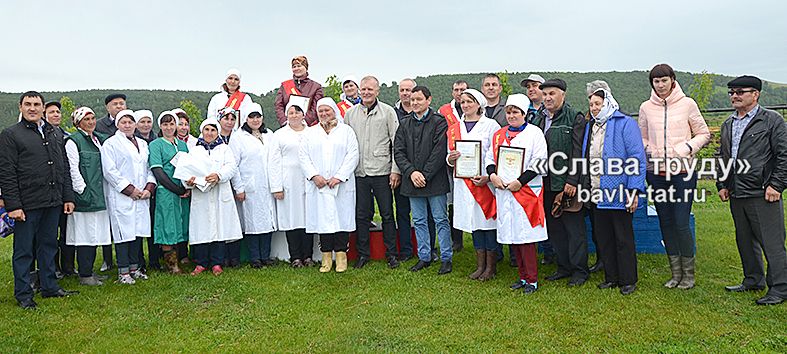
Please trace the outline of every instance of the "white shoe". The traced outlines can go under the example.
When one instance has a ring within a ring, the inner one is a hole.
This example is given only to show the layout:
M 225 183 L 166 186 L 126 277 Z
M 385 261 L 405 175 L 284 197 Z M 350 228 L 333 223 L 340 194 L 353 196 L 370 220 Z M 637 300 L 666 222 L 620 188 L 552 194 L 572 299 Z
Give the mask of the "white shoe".
M 135 279 L 148 280 L 149 278 L 148 276 L 139 269 L 138 269 L 134 271 L 129 274 Z
M 118 278 L 118 283 L 123 284 L 127 284 L 131 285 L 135 284 L 135 281 L 130 274 L 120 274 Z

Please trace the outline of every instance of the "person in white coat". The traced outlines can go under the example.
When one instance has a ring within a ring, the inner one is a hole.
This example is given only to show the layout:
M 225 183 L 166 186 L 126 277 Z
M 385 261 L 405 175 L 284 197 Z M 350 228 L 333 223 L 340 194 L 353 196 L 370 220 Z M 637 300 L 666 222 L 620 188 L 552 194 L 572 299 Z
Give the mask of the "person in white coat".
M 94 112 L 89 107 L 80 107 L 73 112 L 71 116 L 73 125 L 79 129 L 67 138 L 65 146 L 66 154 L 69 160 L 69 164 L 72 187 L 75 193 L 75 208 L 74 213 L 68 216 L 66 239 L 66 244 L 76 248 L 77 261 L 80 284 L 91 286 L 103 285 L 102 281 L 93 272 L 97 246 L 111 245 L 110 220 L 106 207 L 105 190 L 101 161 L 101 155 L 102 143 L 106 140 L 106 136 L 95 132 L 96 120 Z
M 336 256 L 336 272 L 344 272 L 347 268 L 347 252 L 349 245 L 349 233 L 356 229 L 355 216 L 355 179 L 354 172 L 359 160 L 358 142 L 353 129 L 346 125 L 339 123 L 341 112 L 331 97 L 324 97 L 317 102 L 318 125 L 307 128 L 299 152 L 300 166 L 307 181 L 306 187 L 305 210 L 319 210 L 319 217 L 311 217 L 306 219 L 306 233 L 318 233 L 322 255 L 322 265 L 319 272 L 329 272 L 332 267 L 333 252 Z
M 221 91 L 212 97 L 208 105 L 206 118 L 220 119 L 220 111 L 225 108 L 230 108 L 237 111 L 247 112 L 250 104 L 253 103 L 251 97 L 247 94 L 240 91 L 241 72 L 237 69 L 232 68 L 228 70 L 225 76 L 225 83 L 222 84 Z M 239 128 L 245 121 L 245 115 L 241 113 L 242 119 L 239 116 L 235 128 Z
M 274 264 L 270 258 L 271 244 L 271 237 L 277 226 L 275 197 L 283 198 L 280 168 L 280 156 L 273 132 L 266 128 L 263 119 L 261 105 L 252 102 L 245 124 L 235 134 L 229 145 L 233 152 L 238 166 L 238 172 L 231 180 L 236 200 L 240 205 L 239 211 L 242 215 L 243 236 L 249 251 L 249 260 L 252 268 L 258 268 Z
M 307 234 L 306 227 L 305 188 L 306 181 L 300 166 L 299 153 L 305 134 L 306 124 L 304 118 L 304 108 L 295 103 L 289 102 L 285 111 L 287 115 L 288 123 L 275 132 L 274 136 L 279 144 L 279 148 L 282 186 L 284 197 L 276 200 L 279 231 L 285 231 L 291 266 L 298 268 L 305 266 L 310 266 L 314 264 L 312 258 L 314 243 L 313 234 Z M 316 217 L 317 211 L 312 209 L 312 216 Z
M 207 181 L 207 189 L 196 188 L 196 175 L 183 182 L 186 187 L 192 189 L 189 229 L 189 241 L 194 251 L 197 265 L 191 275 L 198 275 L 204 271 L 210 266 L 214 275 L 219 275 L 223 272 L 222 265 L 224 263 L 225 243 L 240 240 L 242 236 L 242 230 L 230 183 L 237 172 L 237 165 L 232 150 L 219 136 L 219 124 L 217 120 L 210 118 L 202 122 L 200 128 L 202 136 L 198 141 L 196 148 L 188 152 L 193 158 L 211 162 L 211 173 L 205 176 L 199 176 Z
M 520 280 L 512 285 L 512 289 L 522 289 L 526 295 L 537 291 L 537 259 L 536 242 L 547 240 L 547 234 L 543 204 L 543 187 L 542 176 L 547 172 L 538 170 L 541 162 L 547 159 L 547 145 L 543 134 L 539 128 L 532 124 L 526 124 L 525 118 L 530 102 L 525 94 L 513 94 L 508 97 L 505 105 L 506 119 L 509 125 L 494 133 L 491 148 L 487 152 L 485 160 L 487 172 L 494 187 L 497 207 L 497 241 L 502 244 L 513 245 Z M 496 165 L 500 146 L 507 146 L 524 149 L 522 165 L 524 171 L 517 177 L 512 177 L 508 174 L 499 177 Z
M 471 178 L 453 178 L 453 227 L 462 231 L 471 233 L 476 254 L 477 269 L 469 277 L 475 280 L 490 280 L 496 275 L 497 251 L 499 247 L 496 234 L 496 203 L 494 195 L 494 189 L 489 182 L 489 178 L 485 169 L 481 169 L 478 176 Z M 482 158 L 490 149 L 493 134 L 500 129 L 500 124 L 496 121 L 485 116 L 486 99 L 481 92 L 474 89 L 467 89 L 460 95 L 459 100 L 463 113 L 459 121 L 451 125 L 447 132 L 449 153 L 447 157 L 448 166 L 453 167 L 461 155 L 456 149 L 456 140 L 462 140 L 480 141 Z
M 149 200 L 156 185 L 148 165 L 148 146 L 145 141 L 134 136 L 136 122 L 132 110 L 123 110 L 116 115 L 115 123 L 118 129 L 114 135 L 106 140 L 100 155 L 104 177 L 108 185 L 106 196 L 113 239 L 117 256 L 120 284 L 134 284 L 136 279 L 148 279 L 147 275 L 139 269 L 139 256 L 142 238 L 151 237 L 151 223 L 149 209 Z

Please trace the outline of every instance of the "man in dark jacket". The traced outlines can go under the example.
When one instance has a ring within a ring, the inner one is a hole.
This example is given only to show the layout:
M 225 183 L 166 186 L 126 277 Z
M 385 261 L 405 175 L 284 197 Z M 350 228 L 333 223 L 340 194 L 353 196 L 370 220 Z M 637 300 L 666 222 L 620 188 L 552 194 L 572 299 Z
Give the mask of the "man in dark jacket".
M 39 263 L 41 292 L 43 297 L 63 297 L 75 293 L 61 289 L 56 280 L 54 260 L 57 249 L 57 227 L 61 213 L 71 214 L 74 208 L 74 198 L 62 134 L 42 118 L 44 102 L 42 94 L 30 90 L 20 97 L 19 107 L 23 120 L 5 129 L 0 136 L 0 185 L 8 215 L 16 221 L 13 248 L 14 294 L 20 306 L 26 309 L 32 309 L 36 307 L 30 282 L 30 272 L 35 251 Z
M 580 142 L 575 130 L 578 124 L 584 126 L 584 115 L 573 109 L 565 100 L 566 83 L 561 79 L 549 79 L 539 86 L 544 94 L 544 104 L 531 122 L 541 128 L 547 141 L 550 160 L 555 162 L 550 166 L 549 174 L 544 180 L 544 204 L 549 241 L 554 249 L 558 266 L 556 272 L 545 279 L 550 280 L 569 278 L 568 286 L 576 286 L 584 284 L 589 275 L 587 263 L 588 254 L 584 219 L 585 215 L 584 208 L 576 212 L 564 211 L 559 218 L 552 217 L 551 211 L 553 202 L 559 194 L 565 190 L 569 195 L 573 195 L 575 187 L 567 184 L 568 172 L 560 170 L 569 167 L 575 148 Z M 553 155 L 563 153 L 564 157 L 553 157 Z
M 117 129 L 114 121 L 116 114 L 123 110 L 127 109 L 126 106 L 126 95 L 118 93 L 109 94 L 105 99 L 105 103 L 108 114 L 96 122 L 96 127 L 95 131 L 102 133 L 110 137 L 116 133 Z
M 430 91 L 425 86 L 417 86 L 412 89 L 411 106 L 413 110 L 408 117 L 401 122 L 394 139 L 394 158 L 402 173 L 401 194 L 409 198 L 415 226 L 419 261 L 409 270 L 418 271 L 429 266 L 432 260 L 432 252 L 427 220 L 427 206 L 431 211 L 435 222 L 441 254 L 441 266 L 438 274 L 446 274 L 452 271 L 452 245 L 447 210 L 447 194 L 450 190 L 446 164 L 447 148 L 447 139 L 446 135 L 447 125 L 445 118 L 430 108 L 432 99 Z
M 66 245 L 67 218 L 66 214 L 61 214 L 59 225 L 58 251 L 56 255 L 56 267 L 58 279 L 65 275 L 76 275 L 74 266 L 75 256 L 75 246 Z M 45 104 L 44 111 L 44 119 L 65 137 L 69 136 L 68 132 L 64 131 L 61 127 L 62 116 L 61 112 L 62 104 L 58 101 L 50 101 Z
M 721 201 L 730 201 L 730 208 L 735 227 L 737 245 L 742 263 L 744 278 L 741 284 L 726 287 L 726 291 L 739 292 L 764 289 L 767 283 L 768 289 L 766 295 L 755 302 L 759 305 L 770 305 L 782 303 L 787 297 L 787 252 L 785 248 L 785 227 L 781 195 L 787 184 L 787 126 L 779 113 L 762 107 L 758 104 L 762 83 L 761 79 L 751 76 L 741 76 L 728 83 L 730 100 L 735 111 L 721 126 L 720 156 L 722 162 L 735 161 L 729 176 L 721 176 L 717 184 Z M 736 172 L 742 160 L 751 165 L 750 170 L 740 174 Z M 763 267 L 762 255 L 763 251 L 768 264 L 766 277 Z
M 505 114 L 505 99 L 501 98 L 502 87 L 501 78 L 496 74 L 490 73 L 485 75 L 482 81 L 482 92 L 487 101 L 487 107 L 485 107 L 485 113 L 487 117 L 495 120 L 503 127 L 508 125 Z

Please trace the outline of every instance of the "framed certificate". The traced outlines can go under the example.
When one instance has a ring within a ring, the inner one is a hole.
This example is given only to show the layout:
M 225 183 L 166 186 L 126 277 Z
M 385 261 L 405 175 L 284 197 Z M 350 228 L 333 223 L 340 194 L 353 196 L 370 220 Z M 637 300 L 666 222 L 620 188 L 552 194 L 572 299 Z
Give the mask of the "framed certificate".
M 460 156 L 455 163 L 454 170 L 454 177 L 459 178 L 471 178 L 481 175 L 482 161 L 482 146 L 481 141 L 471 140 L 457 140 L 455 143 L 455 150 L 459 152 Z
M 505 146 L 500 145 L 498 151 L 496 165 L 496 174 L 502 179 L 503 183 L 509 183 L 519 178 L 524 171 L 524 167 L 525 149 L 517 147 Z

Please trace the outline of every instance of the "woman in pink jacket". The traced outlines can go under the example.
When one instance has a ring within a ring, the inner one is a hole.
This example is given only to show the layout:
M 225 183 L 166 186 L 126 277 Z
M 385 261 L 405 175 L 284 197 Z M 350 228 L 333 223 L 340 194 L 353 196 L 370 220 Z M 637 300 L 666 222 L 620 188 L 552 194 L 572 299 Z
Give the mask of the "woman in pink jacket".
M 656 195 L 674 187 L 675 200 L 654 203 L 658 214 L 662 236 L 671 268 L 672 278 L 663 285 L 668 288 L 691 289 L 694 285 L 695 241 L 690 229 L 690 213 L 696 185 L 696 174 L 689 175 L 688 171 L 692 170 L 691 162 L 697 152 L 710 141 L 710 133 L 695 100 L 685 95 L 677 81 L 674 70 L 668 64 L 658 64 L 650 72 L 649 78 L 652 90 L 650 99 L 641 104 L 639 112 L 639 125 L 648 159 L 647 180 Z

